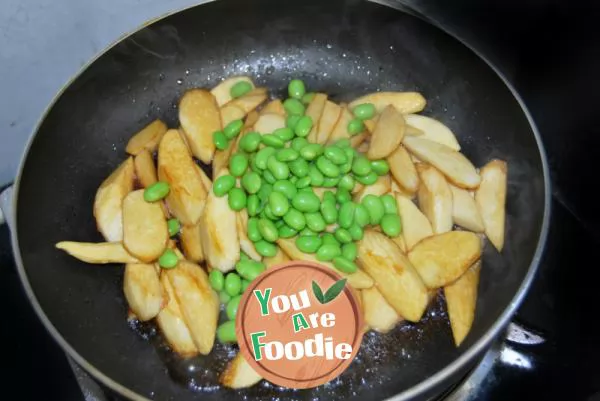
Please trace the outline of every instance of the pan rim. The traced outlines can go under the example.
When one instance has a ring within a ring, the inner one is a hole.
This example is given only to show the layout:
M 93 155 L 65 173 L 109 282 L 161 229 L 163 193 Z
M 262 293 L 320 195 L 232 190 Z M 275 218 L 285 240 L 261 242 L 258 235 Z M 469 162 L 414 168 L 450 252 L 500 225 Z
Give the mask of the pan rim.
M 483 352 L 506 326 L 526 296 L 536 274 L 545 249 L 549 229 L 551 209 L 551 183 L 547 155 L 537 126 L 527 107 L 518 92 L 499 69 L 481 53 L 456 34 L 443 27 L 436 21 L 427 17 L 405 5 L 385 0 L 366 0 L 366 1 L 388 7 L 421 20 L 440 30 L 467 48 L 487 65 L 501 80 L 510 92 L 521 108 L 533 132 L 541 160 L 544 185 L 544 209 L 541 228 L 535 251 L 527 272 L 514 296 L 500 315 L 487 331 L 456 359 L 428 378 L 400 393 L 386 399 L 388 401 L 404 401 L 425 393 L 456 373 Z M 149 20 L 130 31 L 121 35 L 93 57 L 72 76 L 53 97 L 33 128 L 20 159 L 18 171 L 14 184 L 11 216 L 15 226 L 11 228 L 11 244 L 21 283 L 30 302 L 46 329 L 66 354 L 94 378 L 110 389 L 132 400 L 151 401 L 146 397 L 139 394 L 108 376 L 85 359 L 69 344 L 49 319 L 42 308 L 32 288 L 25 270 L 18 241 L 17 206 L 20 184 L 27 156 L 32 145 L 43 123 L 57 102 L 68 88 L 97 60 L 126 39 L 145 28 L 168 17 L 217 0 L 199 0 L 197 3 L 176 9 Z

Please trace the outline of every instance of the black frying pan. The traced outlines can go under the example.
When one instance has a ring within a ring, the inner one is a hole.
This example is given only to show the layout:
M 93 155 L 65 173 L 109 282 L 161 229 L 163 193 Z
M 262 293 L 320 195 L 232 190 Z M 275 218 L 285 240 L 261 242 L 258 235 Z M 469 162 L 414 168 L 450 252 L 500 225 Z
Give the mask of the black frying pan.
M 279 0 L 223 0 L 179 12 L 140 30 L 107 51 L 80 74 L 56 100 L 43 119 L 25 157 L 16 186 L 14 245 L 23 281 L 36 310 L 54 337 L 78 363 L 111 388 L 128 397 L 182 400 L 280 397 L 284 399 L 379 399 L 395 396 L 397 400 L 433 394 L 463 373 L 505 325 L 522 298 L 534 275 L 546 234 L 549 210 L 548 173 L 540 140 L 530 118 L 514 92 L 490 66 L 460 42 L 435 27 L 413 16 L 374 3 L 342 0 L 283 2 Z M 158 116 L 176 128 L 178 99 L 188 87 L 213 87 L 221 78 L 236 74 L 248 74 L 280 95 L 290 77 L 303 78 L 311 89 L 329 93 L 334 100 L 345 101 L 374 90 L 417 90 L 429 100 L 425 113 L 443 121 L 457 134 L 466 156 L 478 166 L 497 156 L 509 164 L 506 247 L 501 255 L 486 246 L 474 327 L 461 347 L 455 348 L 441 297 L 436 300 L 421 323 L 403 325 L 387 336 L 366 334 L 361 352 L 348 371 L 328 385 L 305 391 L 284 390 L 265 383 L 238 392 L 215 387 L 217 376 L 234 353 L 234 347 L 218 345 L 209 357 L 199 357 L 183 363 L 170 353 L 152 327 L 130 327 L 126 321 L 127 308 L 122 292 L 122 266 L 91 266 L 78 261 L 53 247 L 60 240 L 102 241 L 92 215 L 93 198 L 98 185 L 125 158 L 124 147 L 131 134 Z

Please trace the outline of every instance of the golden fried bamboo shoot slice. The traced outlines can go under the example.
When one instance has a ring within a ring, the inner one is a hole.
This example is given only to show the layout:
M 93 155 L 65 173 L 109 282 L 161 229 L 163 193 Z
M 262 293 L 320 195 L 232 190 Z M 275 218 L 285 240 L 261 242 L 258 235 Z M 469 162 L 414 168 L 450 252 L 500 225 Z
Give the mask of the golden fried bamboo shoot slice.
M 262 135 L 269 134 L 273 133 L 276 129 L 284 128 L 286 125 L 286 121 L 285 117 L 279 114 L 266 113 L 260 115 L 258 119 L 254 125 L 254 130 Z
M 407 251 L 406 242 L 405 244 L 404 237 L 401 235 L 400 235 L 396 237 L 390 237 L 390 238 L 398 247 L 401 251 L 401 252 L 406 253 Z
M 210 286 L 206 272 L 199 266 L 185 260 L 180 260 L 176 268 L 167 270 L 166 274 L 172 286 L 184 320 L 191 334 L 192 340 L 201 354 L 205 355 L 209 354 L 213 346 L 216 332 L 219 310 L 219 300 L 217 294 Z
M 403 114 L 419 112 L 423 110 L 426 104 L 426 100 L 420 93 L 414 92 L 376 92 L 361 97 L 352 101 L 349 105 L 349 109 L 352 109 L 358 105 L 365 103 L 370 103 L 374 104 L 378 113 L 380 113 L 389 105 L 393 105 L 398 112 Z
M 418 157 L 422 161 L 431 164 L 439 170 L 454 184 L 462 188 L 475 188 L 479 186 L 481 179 L 474 166 L 465 156 L 445 145 L 418 137 L 405 137 L 403 142 L 407 149 Z
M 453 198 L 453 209 L 452 216 L 454 224 L 462 227 L 468 230 L 479 233 L 485 230 L 484 224 L 478 208 L 474 198 L 470 192 L 461 188 L 451 185 L 450 186 Z
M 372 195 L 379 196 L 383 195 L 387 193 L 391 190 L 391 178 L 389 174 L 384 174 L 386 175 L 379 176 L 377 180 L 374 184 L 365 186 L 353 197 L 355 202 L 361 202 L 364 197 L 368 195 Z
M 125 269 L 123 285 L 124 293 L 130 309 L 137 317 L 140 321 L 146 321 L 156 317 L 166 302 L 156 269 L 154 264 L 133 264 L 131 263 L 126 265 Z
M 167 182 L 170 186 L 170 192 L 166 199 L 170 210 L 174 216 L 178 218 L 182 224 L 195 225 L 199 220 L 203 210 L 207 194 L 198 171 L 196 164 L 193 160 L 182 138 L 177 130 L 169 130 L 164 136 L 159 146 L 158 161 L 158 174 L 159 180 Z
M 88 263 L 97 264 L 122 263 L 141 263 L 138 259 L 128 253 L 121 242 L 112 242 L 94 243 L 67 241 L 61 241 L 54 246 L 59 249 L 63 250 L 72 256 L 80 260 Z
M 265 257 L 263 260 L 263 264 L 264 262 L 266 268 L 268 269 L 278 264 L 290 261 L 290 259 L 286 253 L 284 252 L 278 247 L 276 255 L 272 257 Z
M 240 109 L 244 112 L 244 115 L 246 115 L 258 108 L 263 102 L 267 100 L 268 97 L 267 88 L 258 87 L 244 95 L 229 102 L 225 107 L 234 106 Z
M 326 143 L 338 120 L 340 116 L 342 109 L 339 105 L 331 101 L 327 100 L 324 107 L 322 114 L 318 123 L 316 135 L 316 142 L 322 144 Z
M 421 180 L 421 184 L 418 190 L 418 200 L 420 209 L 430 221 L 433 232 L 437 234 L 451 231 L 453 226 L 452 212 L 453 210 L 452 193 L 446 180 L 442 174 L 436 169 L 429 164 L 420 163 L 417 167 L 418 172 Z
M 388 156 L 387 160 L 389 164 L 391 173 L 398 183 L 405 189 L 410 192 L 415 193 L 418 189 L 420 181 L 415 167 L 407 151 L 404 146 L 400 145 Z
M 183 314 L 178 301 L 174 290 L 168 278 L 165 269 L 160 276 L 160 282 L 165 292 L 168 301 L 166 305 L 159 313 L 156 318 L 157 324 L 167 342 L 173 351 L 184 358 L 196 356 L 198 354 L 198 350 L 192 339 L 191 333 L 184 320 Z
M 474 319 L 477 297 L 481 263 L 479 260 L 459 278 L 454 282 L 444 287 L 444 291 L 448 313 L 453 335 L 456 346 L 460 345 L 470 330 Z
M 399 315 L 410 321 L 416 322 L 420 320 L 424 312 L 428 302 L 427 290 L 417 272 L 408 259 L 388 237 L 380 233 L 370 230 L 366 230 L 363 238 L 358 244 L 358 259 L 361 266 L 374 280 L 377 288 L 386 300 Z
M 505 229 L 505 209 L 507 186 L 507 166 L 506 162 L 496 159 L 491 161 L 481 169 L 482 182 L 475 196 L 476 202 L 485 226 L 485 233 L 497 250 L 501 251 L 504 245 Z
M 426 116 L 414 114 L 408 114 L 404 116 L 406 123 L 420 130 L 424 134 L 421 138 L 430 140 L 447 146 L 459 152 L 461 148 L 457 139 L 450 129 L 437 120 Z
M 196 165 L 199 177 L 207 193 L 212 189 L 212 181 L 200 166 Z
M 373 280 L 366 273 L 359 269 L 355 272 L 350 274 L 342 272 L 336 269 L 332 263 L 328 262 L 319 261 L 314 254 L 307 254 L 302 252 L 297 248 L 293 239 L 280 239 L 276 242 L 279 246 L 288 256 L 292 260 L 298 260 L 315 262 L 332 269 L 347 279 L 349 284 L 356 289 L 370 288 L 373 284 Z
M 215 148 L 213 140 L 213 133 L 222 129 L 221 115 L 216 101 L 213 95 L 208 91 L 201 89 L 191 89 L 184 94 L 179 105 L 179 119 L 188 144 L 191 151 L 194 156 L 203 162 L 207 164 L 211 162 L 214 154 Z
M 246 209 L 242 209 L 235 214 L 237 214 L 236 219 L 237 232 L 238 232 L 241 250 L 245 253 L 252 259 L 256 261 L 261 261 L 262 257 L 256 250 L 253 243 L 247 236 L 247 230 L 248 214 Z
M 96 193 L 94 203 L 93 212 L 97 225 L 98 229 L 107 241 L 112 242 L 122 241 L 123 236 L 122 213 L 122 204 L 123 200 L 128 193 L 132 191 L 135 177 L 133 159 L 130 157 L 124 162 L 101 184 Z
M 181 227 L 180 240 L 182 249 L 186 259 L 195 263 L 202 263 L 205 259 L 204 252 L 202 246 L 201 232 L 200 225 L 196 224 L 197 225 L 189 226 L 185 225 Z
M 476 261 L 481 257 L 481 242 L 479 238 L 476 234 L 465 231 L 452 231 L 446 233 L 435 235 L 424 239 L 420 242 L 409 252 L 408 257 L 418 272 L 426 286 L 431 289 L 442 287 L 451 283 L 457 279 Z
M 250 84 L 254 89 L 254 84 L 251 78 L 246 76 L 235 76 L 226 79 L 221 82 L 210 91 L 214 97 L 219 107 L 224 105 L 232 100 L 231 92 L 231 88 L 238 83 L 242 82 L 246 82 Z
M 165 249 L 169 238 L 167 223 L 159 202 L 153 203 L 144 201 L 144 190 L 136 190 L 127 195 L 123 202 L 123 244 L 127 251 L 140 260 L 144 262 L 152 262 L 159 258 Z
M 220 377 L 220 382 L 223 386 L 234 389 L 250 387 L 259 382 L 262 378 L 248 363 L 242 355 L 243 354 L 239 353 L 230 361 L 226 369 Z
M 277 114 L 284 117 L 286 116 L 286 112 L 280 99 L 275 99 L 268 103 L 260 112 L 260 114 Z
M 374 285 L 373 287 L 361 290 L 362 306 L 365 323 L 372 329 L 378 332 L 385 333 L 389 332 L 392 329 L 401 321 L 401 317 L 398 314 L 395 309 L 391 307 L 377 288 Z
M 405 135 L 414 136 L 418 136 L 425 135 L 423 131 L 415 127 L 410 125 L 407 122 L 405 131 Z M 363 122 L 368 131 L 372 134 L 375 128 L 379 118 L 379 115 L 375 115 L 372 119 L 368 120 L 364 120 Z
M 223 127 L 228 125 L 231 122 L 237 120 L 242 119 L 246 116 L 246 112 L 241 108 L 233 104 L 227 104 L 220 109 L 220 114 Z
M 151 154 L 148 150 L 145 149 L 140 152 L 134 157 L 134 163 L 136 176 L 140 184 L 145 188 L 146 188 L 157 182 L 157 176 L 155 164 Z
M 391 193 L 396 195 L 400 195 L 408 199 L 415 199 L 416 197 L 416 192 L 414 193 L 409 191 L 400 185 L 392 175 L 391 184 L 391 190 L 390 188 Z
M 312 129 L 307 137 L 308 141 L 312 143 L 317 142 L 317 136 L 318 124 L 325 108 L 327 100 L 327 95 L 322 93 L 316 93 L 306 109 L 305 115 L 310 117 L 313 122 Z
M 136 155 L 145 150 L 151 152 L 155 151 L 162 137 L 167 132 L 167 127 L 165 123 L 160 120 L 155 120 L 137 133 L 129 140 L 126 146 L 126 152 L 132 155 Z
M 402 223 L 402 236 L 403 236 L 407 251 L 412 249 L 417 243 L 423 239 L 433 235 L 433 231 L 430 223 L 426 216 L 425 216 L 411 200 L 401 195 L 396 195 L 396 199 L 399 213 Z
M 328 143 L 333 143 L 338 140 L 346 138 L 346 139 L 350 138 L 348 131 L 348 125 L 354 117 L 351 112 L 346 107 L 342 107 L 340 115 L 328 139 Z
M 392 106 L 387 106 L 381 114 L 371 138 L 369 149 L 366 154 L 369 159 L 373 160 L 385 158 L 395 151 L 402 142 L 404 137 L 405 127 L 404 117 Z

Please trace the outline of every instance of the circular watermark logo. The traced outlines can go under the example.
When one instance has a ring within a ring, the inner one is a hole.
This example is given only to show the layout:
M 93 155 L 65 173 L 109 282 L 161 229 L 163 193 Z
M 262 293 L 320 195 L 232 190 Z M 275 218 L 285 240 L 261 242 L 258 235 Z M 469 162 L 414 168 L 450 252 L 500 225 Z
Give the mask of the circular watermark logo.
M 271 383 L 290 388 L 311 388 L 325 383 L 340 375 L 350 364 L 358 351 L 363 337 L 363 320 L 357 295 L 340 275 L 331 269 L 316 263 L 301 261 L 292 261 L 267 270 L 252 282 L 241 299 L 236 319 L 236 333 L 241 352 L 253 369 Z

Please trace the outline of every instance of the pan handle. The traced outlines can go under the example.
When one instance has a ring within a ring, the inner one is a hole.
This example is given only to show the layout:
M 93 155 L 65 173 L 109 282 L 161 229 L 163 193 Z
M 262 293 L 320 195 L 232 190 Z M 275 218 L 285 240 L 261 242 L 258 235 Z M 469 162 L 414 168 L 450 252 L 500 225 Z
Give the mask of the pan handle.
M 0 193 L 0 225 L 3 225 L 5 222 L 9 227 L 9 229 L 14 230 L 13 211 L 12 199 L 13 197 L 13 186 L 11 185 L 2 190 Z

